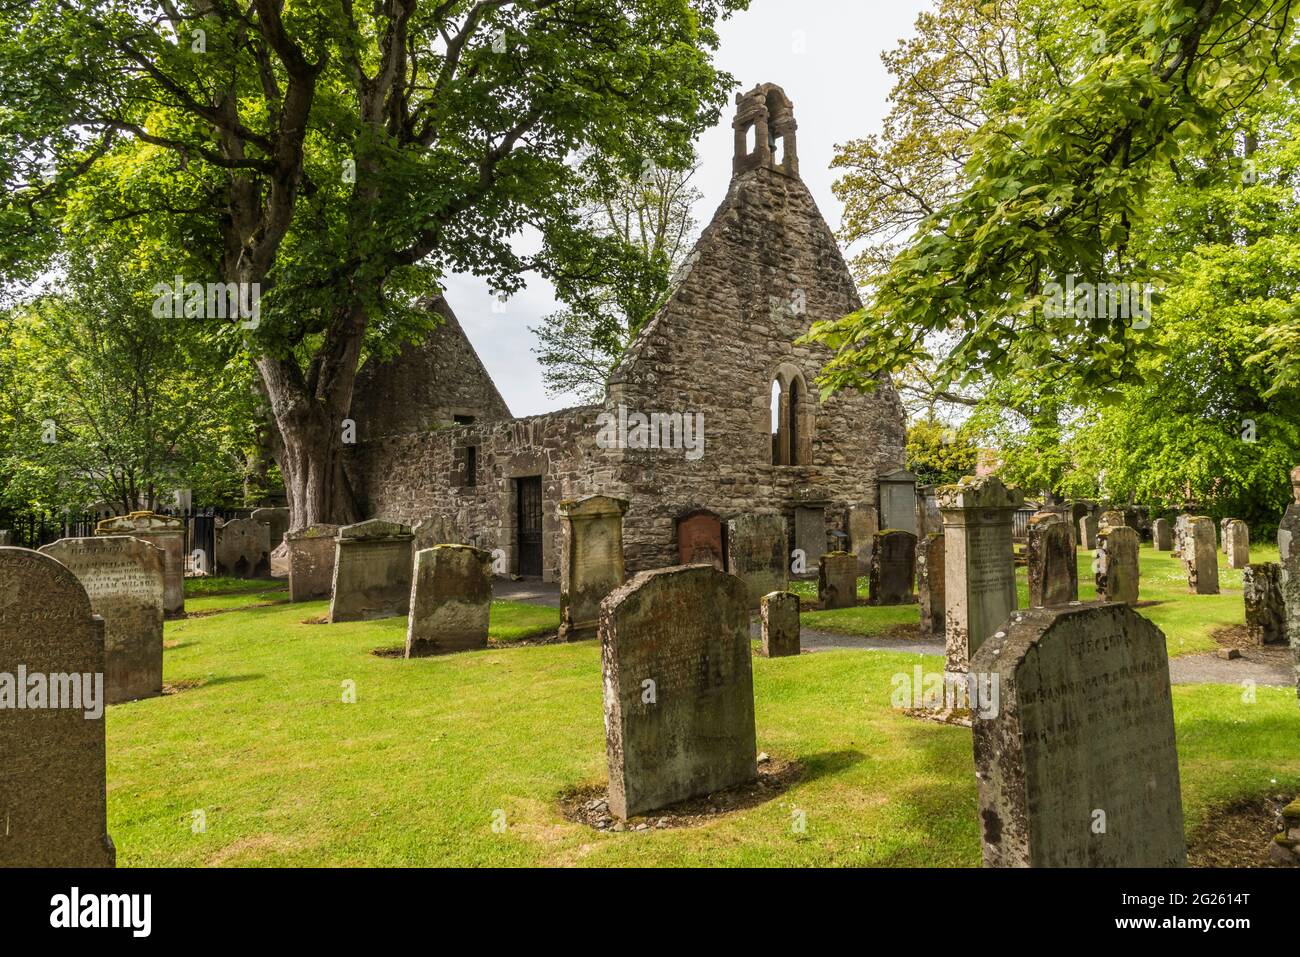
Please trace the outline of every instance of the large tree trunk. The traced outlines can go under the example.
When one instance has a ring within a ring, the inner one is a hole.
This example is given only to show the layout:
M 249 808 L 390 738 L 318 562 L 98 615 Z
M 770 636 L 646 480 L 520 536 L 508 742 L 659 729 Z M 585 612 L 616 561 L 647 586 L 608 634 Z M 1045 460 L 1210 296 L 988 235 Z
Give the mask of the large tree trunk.
M 343 469 L 343 425 L 350 407 L 367 315 L 364 306 L 354 301 L 339 307 L 305 377 L 292 355 L 281 359 L 264 355 L 257 363 L 278 431 L 278 459 L 285 483 L 293 530 L 319 523 L 350 524 L 363 518 Z

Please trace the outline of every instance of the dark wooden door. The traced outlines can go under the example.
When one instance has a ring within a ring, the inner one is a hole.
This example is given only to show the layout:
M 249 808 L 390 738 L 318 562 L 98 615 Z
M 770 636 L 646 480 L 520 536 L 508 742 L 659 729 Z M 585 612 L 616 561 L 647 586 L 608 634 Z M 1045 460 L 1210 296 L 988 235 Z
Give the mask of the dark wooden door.
M 542 576 L 542 493 L 540 476 L 517 478 L 517 511 L 516 518 L 517 538 L 518 574 L 522 576 Z

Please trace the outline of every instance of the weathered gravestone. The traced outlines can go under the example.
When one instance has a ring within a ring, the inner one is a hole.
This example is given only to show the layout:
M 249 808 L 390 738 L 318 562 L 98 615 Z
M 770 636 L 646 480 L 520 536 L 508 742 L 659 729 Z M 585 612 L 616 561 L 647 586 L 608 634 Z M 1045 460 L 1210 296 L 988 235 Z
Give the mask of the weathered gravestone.
M 870 605 L 891 605 L 908 604 L 914 602 L 913 585 L 915 576 L 917 539 L 915 535 L 905 530 L 888 529 L 877 533 L 869 574 L 868 591 Z
M 1278 540 L 1280 559 L 1280 584 L 1286 612 L 1287 633 L 1295 661 L 1298 695 L 1300 695 L 1300 500 L 1288 507 L 1279 527 Z
M 1076 552 L 1070 532 L 1070 525 L 1058 516 L 1041 513 L 1031 519 L 1028 526 L 1027 565 L 1030 607 L 1048 607 L 1078 601 L 1078 576 Z
M 1247 632 L 1251 642 L 1256 645 L 1283 643 L 1287 641 L 1286 617 L 1281 585 L 1281 566 L 1276 563 L 1249 564 L 1243 571 L 1243 594 Z
M 250 517 L 255 521 L 266 526 L 268 530 L 269 551 L 273 551 L 283 543 L 284 537 L 289 528 L 290 522 L 290 509 L 286 507 L 264 507 L 253 510 Z
M 1216 594 L 1220 593 L 1215 527 L 1211 518 L 1200 516 L 1189 516 L 1185 548 L 1183 559 L 1187 569 L 1189 594 Z
M 245 579 L 264 578 L 270 576 L 270 555 L 271 545 L 269 526 L 252 518 L 237 518 L 228 520 L 216 529 L 215 558 L 216 574 Z
M 413 539 L 413 548 L 415 552 L 434 547 L 441 544 L 462 544 L 453 538 L 449 522 L 441 516 L 435 516 L 430 518 L 423 519 L 414 525 L 412 529 Z
M 709 510 L 695 510 L 679 517 L 676 521 L 676 533 L 679 564 L 711 564 L 720 570 L 725 570 L 725 558 L 722 541 L 722 526 L 719 516 Z
M 288 542 L 283 541 L 270 552 L 270 574 L 272 578 L 287 579 L 289 575 L 290 565 Z
M 745 584 L 749 595 L 749 608 L 754 609 L 759 607 L 762 596 L 773 591 L 785 591 L 788 583 L 790 563 L 785 518 L 778 514 L 747 514 L 728 520 L 727 545 L 728 554 L 727 571 Z
M 1097 518 L 1089 513 L 1079 519 L 1078 525 L 1079 531 L 1078 535 L 1079 545 L 1084 549 L 1092 550 L 1096 549 L 1096 539 L 1099 529 L 1099 523 Z
M 1023 495 L 1018 489 L 1010 489 L 994 476 L 979 478 L 965 478 L 959 484 L 940 487 L 938 497 L 945 528 L 946 643 L 947 671 L 957 673 L 966 672 L 970 656 L 1018 606 L 1012 538 L 1014 514 L 1023 504 Z
M 1030 610 L 1014 617 L 972 656 L 970 672 L 997 678 L 997 715 L 973 712 L 973 731 L 985 867 L 1167 867 L 1187 864 L 1165 635 L 1125 604 L 1091 604 Z
M 1139 598 L 1140 567 L 1139 562 L 1140 544 L 1136 530 L 1126 526 L 1112 526 L 1100 531 L 1093 566 L 1097 596 L 1102 601 L 1136 604 Z
M 1243 569 L 1250 564 L 1250 552 L 1249 527 L 1244 521 L 1236 519 L 1227 519 L 1223 524 L 1223 539 L 1224 549 L 1229 567 L 1235 569 Z
M 159 695 L 163 685 L 164 555 L 162 549 L 142 540 L 123 536 L 61 539 L 39 550 L 70 569 L 84 588 L 90 601 L 92 613 L 104 618 L 106 704 L 111 704 Z
M 110 867 L 115 865 L 115 849 L 106 825 L 106 746 L 102 691 L 105 666 L 104 622 L 93 615 L 86 591 L 71 571 L 47 555 L 23 549 L 0 546 L 0 816 L 5 822 L 0 837 L 0 867 Z
M 800 654 L 801 646 L 800 620 L 799 613 L 800 603 L 799 596 L 790 592 L 774 592 L 764 596 L 761 601 L 761 619 L 762 655 L 766 657 L 796 656 Z
M 749 630 L 749 597 L 744 581 L 708 566 L 687 566 L 644 572 L 610 594 L 602 604 L 600 624 L 610 811 L 622 819 L 747 782 L 756 778 L 756 741 Z
M 819 565 L 822 555 L 826 553 L 827 532 L 825 507 L 801 505 L 794 508 L 794 548 L 804 552 L 804 566 L 809 574 Z
M 874 506 L 864 505 L 847 508 L 846 519 L 850 542 L 849 547 L 858 559 L 860 576 L 868 573 L 870 562 L 874 547 L 874 536 L 879 529 L 878 514 Z
M 337 537 L 339 526 L 332 524 L 318 524 L 287 532 L 284 540 L 288 550 L 288 570 L 290 602 L 298 602 L 323 599 L 331 596 L 333 584 Z
M 1119 527 L 1127 525 L 1125 514 L 1122 510 L 1112 510 L 1103 511 L 1099 521 L 1099 532 L 1104 530 L 1109 527 Z
M 831 552 L 823 554 L 819 563 L 818 597 L 823 609 L 851 608 L 857 605 L 856 587 L 858 574 L 858 564 L 856 556 L 849 552 Z
M 1187 558 L 1189 538 L 1188 534 L 1191 518 L 1190 514 L 1181 514 L 1176 517 L 1173 525 L 1174 557 L 1186 562 Z
M 916 536 L 919 530 L 917 513 L 918 509 L 916 486 L 916 475 L 904 469 L 879 476 L 878 481 L 877 500 L 879 507 L 881 528 L 906 531 Z
M 1160 518 L 1153 521 L 1152 528 L 1153 547 L 1160 551 L 1170 551 L 1173 547 L 1173 540 L 1171 524 L 1167 519 Z
M 329 623 L 366 620 L 409 614 L 412 570 L 411 544 L 413 536 L 408 526 L 374 519 L 341 528 L 334 541 L 335 553 Z
M 184 573 L 185 567 L 184 542 L 184 526 L 180 519 L 160 515 L 147 511 L 138 511 L 97 522 L 95 535 L 129 536 L 146 541 L 164 550 L 165 570 L 164 613 L 169 616 L 179 616 L 184 614 Z
M 412 658 L 441 653 L 485 648 L 487 644 L 492 590 L 490 553 L 466 545 L 439 545 L 416 553 L 412 581 L 405 657 Z
M 622 534 L 623 517 L 629 505 L 626 500 L 596 495 L 561 503 L 560 508 L 564 521 L 564 544 L 561 567 L 561 620 L 559 635 L 562 640 L 574 641 L 597 637 L 601 601 L 626 580 Z
M 946 627 L 945 612 L 946 605 L 945 592 L 945 538 L 942 532 L 932 532 L 921 542 L 917 553 L 916 576 L 921 629 L 923 634 L 943 635 Z

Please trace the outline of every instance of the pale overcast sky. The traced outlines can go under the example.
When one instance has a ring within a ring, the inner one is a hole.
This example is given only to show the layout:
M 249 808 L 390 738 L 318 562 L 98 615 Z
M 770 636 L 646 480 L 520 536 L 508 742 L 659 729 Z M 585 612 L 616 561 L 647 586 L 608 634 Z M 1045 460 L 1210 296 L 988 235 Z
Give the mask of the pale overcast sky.
M 880 130 L 892 82 L 879 57 L 911 33 L 917 14 L 932 7 L 930 0 L 753 0 L 750 9 L 722 25 L 717 64 L 736 78 L 742 91 L 766 81 L 781 85 L 792 100 L 799 127 L 800 172 L 832 228 L 839 229 L 842 208 L 831 192 L 834 176 L 829 167 L 835 144 Z M 494 310 L 487 285 L 477 277 L 457 275 L 447 281 L 446 297 L 515 416 L 533 415 L 575 404 L 573 397 L 547 397 L 541 371 L 532 350 L 536 338 L 528 330 L 556 307 L 550 283 L 531 275 L 527 288 Z M 704 195 L 694 213 L 701 227 L 707 223 L 724 196 L 729 181 L 732 150 L 731 109 L 727 109 L 719 125 L 705 133 L 698 144 L 701 166 L 694 183 Z

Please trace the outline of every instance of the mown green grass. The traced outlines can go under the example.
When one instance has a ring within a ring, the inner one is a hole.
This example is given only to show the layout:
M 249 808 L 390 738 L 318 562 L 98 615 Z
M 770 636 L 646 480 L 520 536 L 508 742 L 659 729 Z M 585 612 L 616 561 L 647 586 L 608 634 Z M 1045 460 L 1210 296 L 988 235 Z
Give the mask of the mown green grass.
M 1160 552 L 1145 544 L 1140 551 L 1140 602 L 1155 602 L 1141 607 L 1141 612 L 1165 632 L 1170 656 L 1209 652 L 1219 647 L 1211 636 L 1218 629 L 1244 624 L 1244 606 L 1242 596 L 1242 571 L 1229 568 L 1222 553 L 1218 554 L 1221 594 L 1200 596 L 1188 594 L 1185 568 L 1170 552 Z M 897 625 L 919 623 L 918 606 L 873 607 L 861 605 L 855 608 L 803 613 L 800 620 L 805 628 L 872 637 L 884 636 Z M 1078 549 L 1080 600 L 1092 600 L 1096 598 L 1091 552 Z M 1028 607 L 1027 571 L 1021 567 L 1017 569 L 1018 607 Z M 1278 561 L 1278 552 L 1275 546 L 1252 546 L 1252 561 Z M 816 599 L 816 583 L 799 582 L 791 589 Z M 864 579 L 859 584 L 859 598 L 866 599 Z
M 327 602 L 253 607 L 166 623 L 165 681 L 186 691 L 108 709 L 108 819 L 122 866 L 203 865 L 805 865 L 978 866 L 980 855 L 970 731 L 906 717 L 890 706 L 895 674 L 942 669 L 941 657 L 866 651 L 837 651 L 754 662 L 758 749 L 802 764 L 804 777 L 772 801 L 688 829 L 606 834 L 564 820 L 557 800 L 568 789 L 606 780 L 599 649 L 595 642 L 519 646 L 409 661 L 370 653 L 403 642 L 404 618 L 323 626 Z M 1236 686 L 1179 686 L 1173 691 L 1188 830 L 1204 819 L 1207 809 L 1237 798 L 1300 788 L 1300 712 L 1292 690 L 1258 687 L 1252 704 Z M 557 610 L 493 602 L 492 635 L 506 640 L 520 628 L 555 629 Z M 194 833 L 194 811 L 204 811 L 206 830 Z M 795 809 L 805 814 L 806 832 L 792 828 Z M 504 813 L 505 832 L 492 830 L 496 811 Z

